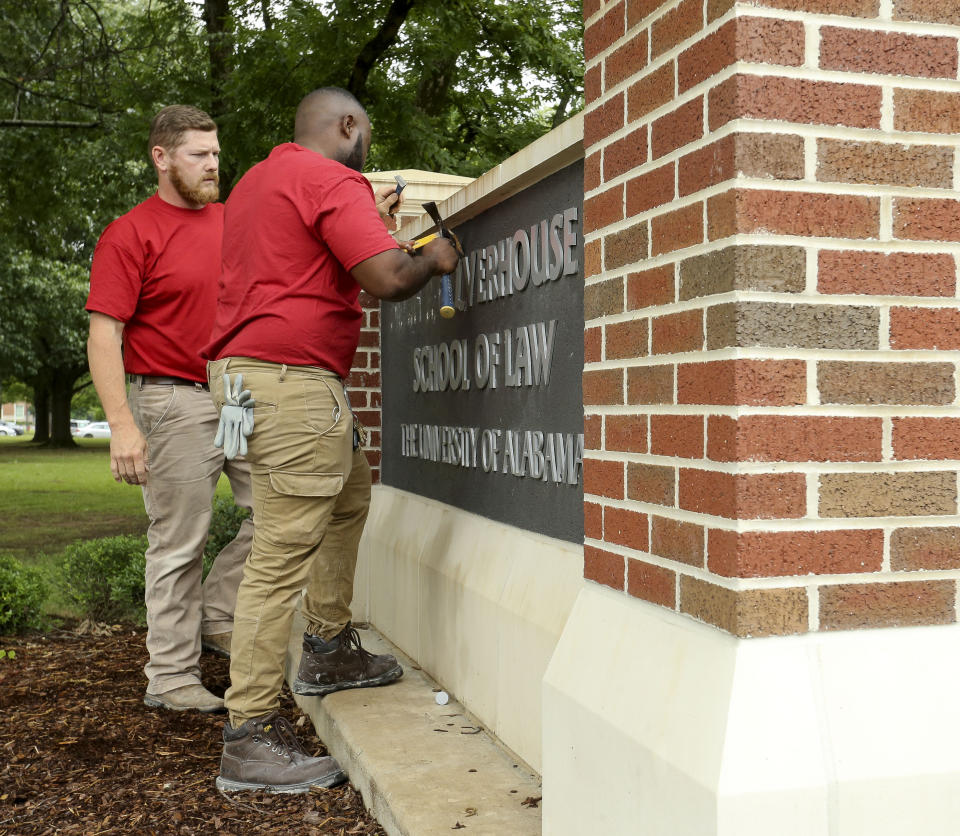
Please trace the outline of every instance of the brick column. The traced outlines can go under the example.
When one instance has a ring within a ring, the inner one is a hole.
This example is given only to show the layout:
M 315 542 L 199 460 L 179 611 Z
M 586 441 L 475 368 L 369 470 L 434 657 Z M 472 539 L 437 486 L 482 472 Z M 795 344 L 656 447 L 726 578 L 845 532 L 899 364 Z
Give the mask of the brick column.
M 956 267 L 960 253 L 958 44 L 960 5 L 944 0 L 619 0 L 585 0 L 585 405 L 585 578 L 743 637 L 956 622 L 960 551 L 958 507 L 960 315 Z
M 363 311 L 363 318 L 358 349 L 354 357 L 351 373 L 347 381 L 352 408 L 368 433 L 368 439 L 364 449 L 370 466 L 373 484 L 379 483 L 382 442 L 382 398 L 380 368 L 380 301 L 366 292 L 361 292 L 360 301 Z

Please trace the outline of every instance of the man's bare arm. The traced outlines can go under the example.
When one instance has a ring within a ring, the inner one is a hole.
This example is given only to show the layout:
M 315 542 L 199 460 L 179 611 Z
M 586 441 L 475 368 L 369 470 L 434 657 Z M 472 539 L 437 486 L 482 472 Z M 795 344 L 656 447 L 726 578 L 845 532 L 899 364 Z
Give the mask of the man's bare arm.
M 351 274 L 362 288 L 379 299 L 397 301 L 409 298 L 421 289 L 432 277 L 450 273 L 455 270 L 459 260 L 456 250 L 447 239 L 437 238 L 427 244 L 414 256 L 401 249 L 391 249 L 365 260 L 352 269 Z
M 127 403 L 125 377 L 122 355 L 122 339 L 124 323 L 102 313 L 91 312 L 87 347 L 88 359 L 91 376 L 111 429 L 111 472 L 116 482 L 125 481 L 131 484 L 146 484 L 148 469 L 146 440 L 136 424 Z

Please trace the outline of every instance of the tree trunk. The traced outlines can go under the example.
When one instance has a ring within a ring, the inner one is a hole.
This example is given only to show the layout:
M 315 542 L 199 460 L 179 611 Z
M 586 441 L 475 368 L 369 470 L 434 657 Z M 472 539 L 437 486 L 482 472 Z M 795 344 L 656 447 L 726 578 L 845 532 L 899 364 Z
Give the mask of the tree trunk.
M 33 380 L 35 420 L 35 432 L 33 442 L 46 444 L 50 437 L 50 422 L 49 418 L 50 408 L 50 399 L 49 390 L 45 381 Z
M 74 384 L 79 376 L 72 370 L 57 370 L 53 376 L 50 394 L 51 430 L 48 446 L 55 447 L 67 448 L 76 446 L 70 431 L 70 411 Z
M 371 40 L 366 43 L 356 59 L 347 88 L 361 103 L 365 104 L 367 81 L 370 72 L 383 55 L 396 41 L 400 30 L 416 0 L 392 0 L 383 24 Z

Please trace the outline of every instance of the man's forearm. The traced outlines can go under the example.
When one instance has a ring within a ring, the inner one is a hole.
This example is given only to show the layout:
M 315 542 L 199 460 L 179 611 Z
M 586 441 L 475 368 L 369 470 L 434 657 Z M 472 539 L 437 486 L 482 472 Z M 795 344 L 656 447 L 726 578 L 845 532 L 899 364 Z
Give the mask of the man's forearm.
M 125 375 L 122 354 L 122 323 L 118 330 L 109 323 L 98 322 L 92 317 L 87 347 L 88 361 L 92 380 L 104 410 L 106 418 L 112 427 L 133 422 L 133 417 L 127 402 Z

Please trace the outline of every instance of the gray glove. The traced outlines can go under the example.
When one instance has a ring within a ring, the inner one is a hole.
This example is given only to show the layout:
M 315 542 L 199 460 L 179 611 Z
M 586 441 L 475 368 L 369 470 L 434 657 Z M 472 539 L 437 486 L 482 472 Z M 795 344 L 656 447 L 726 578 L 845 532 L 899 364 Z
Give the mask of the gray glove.
M 254 427 L 254 418 L 253 409 L 255 402 L 249 390 L 242 390 L 243 374 L 236 374 L 232 386 L 229 374 L 223 374 L 225 403 L 221 410 L 219 423 L 214 441 L 215 447 L 222 447 L 226 458 L 231 459 L 247 454 L 247 445 L 246 438 L 251 435 Z

